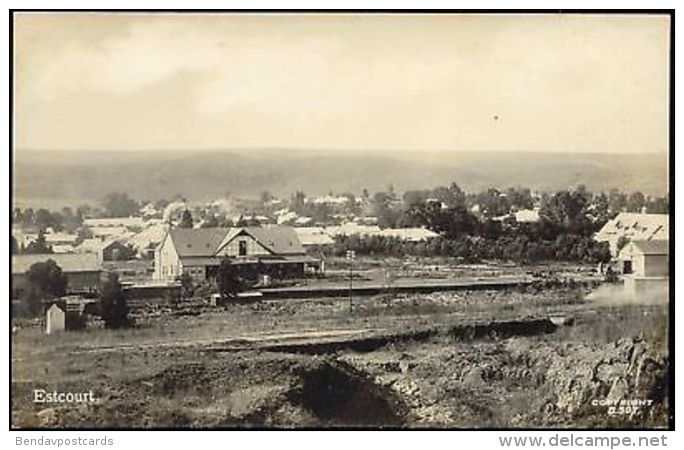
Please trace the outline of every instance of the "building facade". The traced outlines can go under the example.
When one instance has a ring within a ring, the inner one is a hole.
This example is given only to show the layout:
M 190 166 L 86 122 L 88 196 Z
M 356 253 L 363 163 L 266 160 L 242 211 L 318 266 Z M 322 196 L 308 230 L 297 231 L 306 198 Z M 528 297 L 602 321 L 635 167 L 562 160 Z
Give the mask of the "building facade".
M 279 278 L 289 278 L 303 276 L 307 267 L 318 268 L 321 262 L 307 256 L 293 228 L 282 226 L 188 229 L 170 229 L 155 252 L 155 279 L 166 281 L 177 280 L 182 274 L 188 274 L 196 281 L 202 281 L 214 277 L 219 266 L 224 258 L 228 258 L 233 264 L 247 271 L 264 275 L 269 275 Z
M 98 290 L 101 282 L 103 270 L 101 262 L 97 256 L 93 254 L 21 254 L 12 256 L 12 268 L 13 296 L 17 295 L 26 283 L 26 274 L 32 265 L 39 262 L 46 262 L 51 259 L 60 267 L 67 280 L 67 292 L 72 293 L 92 293 Z
M 654 277 L 669 277 L 669 241 L 665 240 L 654 240 L 648 241 L 640 240 L 636 240 L 628 243 L 621 249 L 617 258 L 618 264 L 618 270 L 624 275 L 630 275 L 637 278 Z

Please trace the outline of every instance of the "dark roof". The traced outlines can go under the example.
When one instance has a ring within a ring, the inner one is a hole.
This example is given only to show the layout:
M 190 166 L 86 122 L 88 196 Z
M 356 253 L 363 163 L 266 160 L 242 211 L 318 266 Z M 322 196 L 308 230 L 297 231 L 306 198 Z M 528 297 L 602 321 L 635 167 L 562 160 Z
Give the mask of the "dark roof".
M 293 228 L 285 226 L 268 225 L 260 227 L 246 227 L 245 231 L 256 239 L 262 245 L 275 254 L 280 255 L 286 255 L 303 254 L 305 252 L 296 233 Z
M 643 254 L 662 255 L 669 255 L 669 240 L 635 240 L 630 242 Z
M 196 229 L 174 228 L 169 231 L 169 233 L 179 257 L 210 256 L 214 254 L 218 246 L 229 232 L 231 228 L 204 228 Z
M 250 235 L 268 250 L 277 255 L 299 255 L 305 253 L 297 235 L 291 227 L 272 225 L 274 226 L 252 227 L 218 228 L 183 229 L 177 228 L 170 230 L 170 236 L 178 253 L 179 257 L 211 257 L 219 250 L 219 246 L 225 239 L 229 242 L 235 237 L 243 233 Z
M 62 269 L 63 273 L 90 272 L 102 271 L 102 266 L 96 254 L 84 253 L 79 254 L 30 254 L 12 255 L 12 274 L 21 274 L 26 273 L 31 266 L 38 262 L 45 262 L 51 259 Z

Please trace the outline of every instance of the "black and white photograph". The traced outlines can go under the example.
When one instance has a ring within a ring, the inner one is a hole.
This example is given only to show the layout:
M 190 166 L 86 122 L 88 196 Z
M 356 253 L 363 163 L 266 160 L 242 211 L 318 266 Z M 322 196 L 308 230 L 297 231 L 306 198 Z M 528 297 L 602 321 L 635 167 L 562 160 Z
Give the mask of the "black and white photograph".
M 10 143 L 9 428 L 15 430 L 673 430 L 674 268 L 674 90 L 674 11 L 433 11 L 11 10 L 10 21 Z

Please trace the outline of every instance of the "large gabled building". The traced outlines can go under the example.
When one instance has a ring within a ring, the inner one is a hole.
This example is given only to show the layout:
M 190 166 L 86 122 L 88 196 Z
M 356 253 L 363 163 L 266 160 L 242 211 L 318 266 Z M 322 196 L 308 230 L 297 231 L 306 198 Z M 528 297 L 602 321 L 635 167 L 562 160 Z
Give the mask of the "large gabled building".
M 615 258 L 620 250 L 619 245 L 620 238 L 629 241 L 669 240 L 669 214 L 621 213 L 619 213 L 615 218 L 607 222 L 595 236 L 595 240 L 599 242 L 608 242 L 611 253 Z
M 303 276 L 307 266 L 315 268 L 319 267 L 319 261 L 306 255 L 305 251 L 293 229 L 285 226 L 188 229 L 175 228 L 169 230 L 155 252 L 155 279 L 169 281 L 178 279 L 182 274 L 188 274 L 198 282 L 215 276 L 216 271 L 224 258 L 229 258 L 233 264 L 256 273 L 283 278 Z

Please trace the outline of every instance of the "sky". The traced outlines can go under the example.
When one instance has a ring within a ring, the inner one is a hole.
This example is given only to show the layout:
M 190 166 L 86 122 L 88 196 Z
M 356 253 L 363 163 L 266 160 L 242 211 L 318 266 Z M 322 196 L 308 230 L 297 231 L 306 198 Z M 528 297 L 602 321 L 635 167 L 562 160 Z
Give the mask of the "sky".
M 192 14 L 19 13 L 14 17 L 14 132 L 16 149 L 65 150 L 169 150 L 269 148 L 314 149 L 318 151 L 500 151 L 634 153 L 666 154 L 668 147 L 669 20 L 668 16 L 575 15 L 514 15 Z

